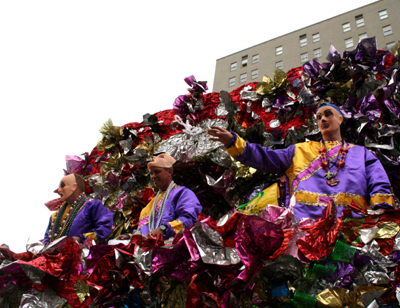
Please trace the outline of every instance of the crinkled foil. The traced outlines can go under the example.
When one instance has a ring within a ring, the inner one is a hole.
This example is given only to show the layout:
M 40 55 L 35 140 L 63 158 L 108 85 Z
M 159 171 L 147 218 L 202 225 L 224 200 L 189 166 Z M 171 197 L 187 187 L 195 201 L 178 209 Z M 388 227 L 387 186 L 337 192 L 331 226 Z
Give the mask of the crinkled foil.
M 37 291 L 33 289 L 28 294 L 23 294 L 20 303 L 19 308 L 56 308 L 67 303 L 66 299 L 60 297 L 50 288 L 46 288 L 43 292 Z
M 30 252 L 35 255 L 39 253 L 44 247 L 45 246 L 42 242 L 36 241 L 32 241 L 32 243 L 30 238 L 29 237 L 28 242 L 26 245 L 26 250 Z
M 388 239 L 394 237 L 399 232 L 400 228 L 398 224 L 394 222 L 390 221 L 386 221 L 378 224 L 378 230 L 375 236 L 376 239 Z
M 165 152 L 169 154 L 177 160 L 183 162 L 187 162 L 195 157 L 200 156 L 217 149 L 219 147 L 221 147 L 221 143 L 216 141 L 210 141 L 207 131 L 211 126 L 217 126 L 225 128 L 226 126 L 225 121 L 221 119 L 206 119 L 197 125 L 202 128 L 203 132 L 197 135 L 193 136 L 188 134 L 183 133 L 178 133 L 171 137 L 158 147 L 157 152 Z
M 236 114 L 239 110 L 240 108 L 237 104 L 233 103 L 232 102 L 232 98 L 228 92 L 223 90 L 221 91 L 220 92 L 220 103 L 214 112 L 217 116 L 225 116 L 229 115 L 232 116 Z
M 240 258 L 238 254 L 236 249 L 231 247 L 224 247 L 223 242 L 221 235 L 207 224 L 197 222 L 192 229 L 191 233 L 196 243 L 202 259 L 204 263 L 222 265 L 226 265 L 237 264 L 240 262 Z
M 376 226 L 373 227 L 368 229 L 360 229 L 359 234 L 361 241 L 365 243 L 366 244 L 370 242 L 374 237 L 376 234 L 378 230 L 378 227 Z
M 271 128 L 276 128 L 280 126 L 281 124 L 280 120 L 278 119 L 273 119 L 275 120 L 271 120 L 269 124 Z
M 74 289 L 78 297 L 80 302 L 83 303 L 86 299 L 86 298 L 90 296 L 89 290 L 89 286 L 82 280 L 78 280 L 74 285 Z
M 398 233 L 395 238 L 393 249 L 395 251 L 396 251 L 400 250 L 400 233 Z
M 263 96 L 259 95 L 256 91 L 246 91 L 244 90 L 240 92 L 242 101 L 243 100 L 250 100 L 256 102 L 260 101 L 262 97 Z
M 138 266 L 146 275 L 151 276 L 152 272 L 152 250 L 146 251 L 145 252 L 143 248 L 138 247 L 137 248 L 133 255 L 134 259 L 134 263 L 138 265 Z M 127 263 L 131 263 L 133 262 L 129 262 Z

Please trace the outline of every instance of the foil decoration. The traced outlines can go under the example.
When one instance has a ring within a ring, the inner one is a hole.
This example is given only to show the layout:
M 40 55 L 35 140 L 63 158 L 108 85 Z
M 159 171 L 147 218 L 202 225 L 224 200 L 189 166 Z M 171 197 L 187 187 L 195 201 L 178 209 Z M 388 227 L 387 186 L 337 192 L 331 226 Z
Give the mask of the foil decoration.
M 224 121 L 220 119 L 206 119 L 198 124 L 198 126 L 203 132 L 195 135 L 190 135 L 183 133 L 178 133 L 171 137 L 166 141 L 162 144 L 161 144 L 157 150 L 160 152 L 165 152 L 169 154 L 176 159 L 184 163 L 189 161 L 195 157 L 204 155 L 215 150 L 220 147 L 221 147 L 221 143 L 214 141 L 209 141 L 209 136 L 206 131 L 212 126 L 227 127 Z
M 108 119 L 103 125 L 100 130 L 100 132 L 103 136 L 103 138 L 97 142 L 97 149 L 101 151 L 104 151 L 109 150 L 115 146 L 116 146 L 118 141 L 121 136 L 121 130 L 119 126 L 114 126 L 112 120 Z
M 191 233 L 196 244 L 201 258 L 203 262 L 208 264 L 225 265 L 229 265 L 236 264 L 240 263 L 240 259 L 236 249 L 231 247 L 224 247 L 223 240 L 221 236 L 218 232 L 214 230 L 207 224 L 197 222 L 192 228 Z
M 28 240 L 28 243 L 26 245 L 26 251 L 30 252 L 35 255 L 39 254 L 43 249 L 44 248 L 44 244 L 42 242 L 38 241 L 31 241 L 30 237 Z
M 249 100 L 255 102 L 257 102 L 261 100 L 263 98 L 255 91 L 248 91 L 252 89 L 250 86 L 246 86 L 240 93 L 242 101 L 243 100 Z
M 221 91 L 220 94 L 220 103 L 216 109 L 214 111 L 217 116 L 228 116 L 228 118 L 232 118 L 239 110 L 239 106 L 236 104 L 232 103 L 232 99 L 230 95 L 227 91 Z
M 59 297 L 51 288 L 47 288 L 42 292 L 38 291 L 34 289 L 28 293 L 22 294 L 21 300 L 19 304 L 19 308 L 46 308 L 61 307 L 67 303 L 66 299 Z
M 78 297 L 80 302 L 83 303 L 86 299 L 86 298 L 90 296 L 89 290 L 89 286 L 82 280 L 78 280 L 74 285 L 74 287 L 76 294 Z
M 289 84 L 287 75 L 282 70 L 278 69 L 277 68 L 274 72 L 274 77 L 273 79 L 269 77 L 266 75 L 263 76 L 263 81 L 258 83 L 256 87 L 256 92 L 261 95 L 267 95 L 269 96 L 276 95 L 278 92 L 285 91 Z
M 79 172 L 83 169 L 87 162 L 86 158 L 87 160 L 88 153 L 84 153 L 86 159 L 83 159 L 78 156 L 74 155 L 66 155 L 65 157 L 67 169 L 66 170 L 66 174 L 80 173 Z
M 272 128 L 276 128 L 280 126 L 281 125 L 281 121 L 280 123 L 279 119 L 273 119 L 275 120 L 271 120 L 269 124 L 270 127 Z

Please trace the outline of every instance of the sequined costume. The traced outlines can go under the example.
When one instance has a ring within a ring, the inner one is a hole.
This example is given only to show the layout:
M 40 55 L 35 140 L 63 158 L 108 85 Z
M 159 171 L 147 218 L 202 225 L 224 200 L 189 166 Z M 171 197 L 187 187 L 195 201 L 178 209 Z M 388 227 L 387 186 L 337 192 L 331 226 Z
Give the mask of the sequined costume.
M 54 227 L 55 221 L 59 218 L 61 227 L 64 227 L 68 221 L 66 215 L 72 206 L 65 204 L 51 216 L 44 238 L 43 243 L 47 244 L 63 235 L 67 235 L 71 237 L 76 236 L 81 238 L 82 242 L 87 238 L 93 238 L 100 244 L 104 244 L 111 233 L 113 222 L 113 213 L 108 210 L 102 203 L 101 201 L 95 199 L 87 198 L 84 203 L 80 211 L 75 216 L 70 224 L 69 228 L 67 227 L 64 232 L 66 234 L 61 234 Z
M 378 207 L 389 207 L 394 206 L 394 200 L 391 193 L 389 180 L 379 160 L 369 151 L 365 147 L 348 144 L 348 152 L 345 158 L 345 164 L 339 171 L 336 176 L 339 180 L 337 186 L 332 187 L 327 184 L 327 180 L 324 176 L 326 170 L 321 166 L 322 158 L 320 153 L 321 143 L 313 141 L 296 144 L 284 149 L 273 150 L 256 144 L 249 143 L 235 135 L 233 144 L 226 149 L 228 153 L 241 163 L 269 173 L 281 174 L 285 173 L 287 178 L 288 199 L 293 193 L 297 199 L 294 211 L 296 219 L 310 217 L 315 219 L 322 216 L 322 212 L 330 200 L 334 200 L 338 207 L 338 215 L 340 216 L 343 208 L 354 201 L 357 206 L 363 209 L 374 209 Z M 328 160 L 332 173 L 336 172 L 338 167 L 335 163 L 341 147 L 341 143 L 335 142 L 326 142 Z
M 168 226 L 164 234 L 164 239 L 168 239 L 175 236 L 176 233 L 189 228 L 198 220 L 198 214 L 202 208 L 195 194 L 189 189 L 183 186 L 176 185 L 171 191 L 166 201 L 160 222 L 160 223 L 157 227 L 162 224 Z M 155 201 L 154 197 L 141 212 L 139 222 L 138 229 L 142 234 L 147 235 L 150 230 L 150 216 Z M 159 218 L 162 200 L 164 193 L 161 193 L 157 202 L 157 207 L 155 213 L 155 221 L 158 221 Z

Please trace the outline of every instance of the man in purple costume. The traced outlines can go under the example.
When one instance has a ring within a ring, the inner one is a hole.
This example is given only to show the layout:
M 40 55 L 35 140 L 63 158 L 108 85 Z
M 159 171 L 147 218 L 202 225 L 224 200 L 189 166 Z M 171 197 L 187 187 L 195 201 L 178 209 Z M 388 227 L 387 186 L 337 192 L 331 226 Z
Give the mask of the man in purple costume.
M 58 193 L 63 204 L 51 217 L 44 238 L 43 243 L 48 244 L 61 237 L 67 235 L 82 243 L 88 238 L 93 238 L 98 244 L 104 244 L 111 233 L 113 221 L 113 213 L 103 206 L 101 201 L 89 198 L 84 194 L 84 181 L 79 175 L 71 174 L 64 177 L 61 181 Z
M 364 211 L 379 208 L 391 208 L 395 205 L 391 191 L 389 179 L 380 162 L 371 152 L 364 147 L 346 143 L 342 138 L 340 128 L 344 118 L 338 107 L 332 104 L 324 104 L 317 109 L 317 122 L 322 135 L 321 142 L 310 141 L 293 145 L 285 149 L 273 150 L 259 145 L 246 142 L 234 133 L 218 127 L 213 127 L 207 132 L 212 136 L 211 140 L 223 142 L 228 153 L 237 160 L 247 165 L 266 172 L 278 174 L 284 173 L 287 178 L 287 189 L 290 193 L 287 198 L 294 195 L 296 199 L 296 204 L 294 208 L 294 213 L 297 220 L 309 217 L 316 219 L 322 216 L 322 212 L 330 200 L 334 200 L 338 208 L 338 214 L 341 215 L 342 210 L 352 204 Z
M 198 214 L 202 209 L 198 199 L 194 193 L 186 187 L 175 184 L 172 179 L 173 169 L 172 167 L 176 160 L 168 154 L 161 154 L 152 158 L 154 160 L 148 163 L 148 168 L 150 175 L 155 187 L 159 190 L 155 198 L 152 199 L 146 207 L 142 209 L 140 216 L 138 229 L 142 234 L 155 238 L 160 235 L 165 239 L 173 238 L 175 234 L 191 227 L 198 220 Z

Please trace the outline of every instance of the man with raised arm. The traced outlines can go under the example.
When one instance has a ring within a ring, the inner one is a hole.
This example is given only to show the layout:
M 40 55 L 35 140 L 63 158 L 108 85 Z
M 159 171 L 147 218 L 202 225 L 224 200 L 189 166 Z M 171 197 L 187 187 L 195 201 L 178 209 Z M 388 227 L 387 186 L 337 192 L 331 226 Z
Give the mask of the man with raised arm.
M 388 177 L 379 160 L 365 147 L 346 143 L 342 137 L 341 128 L 343 121 L 343 115 L 337 106 L 332 104 L 324 104 L 319 107 L 316 114 L 318 126 L 322 135 L 320 142 L 314 141 L 299 143 L 284 149 L 273 150 L 256 144 L 248 143 L 234 133 L 215 126 L 210 128 L 208 132 L 211 136 L 211 140 L 222 142 L 230 155 L 237 160 L 247 165 L 266 172 L 286 175 L 288 196 L 294 195 L 296 199 L 296 204 L 294 208 L 294 213 L 297 220 L 308 217 L 315 219 L 322 216 L 322 212 L 330 200 L 334 201 L 338 207 L 338 214 L 341 215 L 342 209 L 354 204 L 362 211 L 379 208 L 391 208 L 395 205 Z

